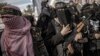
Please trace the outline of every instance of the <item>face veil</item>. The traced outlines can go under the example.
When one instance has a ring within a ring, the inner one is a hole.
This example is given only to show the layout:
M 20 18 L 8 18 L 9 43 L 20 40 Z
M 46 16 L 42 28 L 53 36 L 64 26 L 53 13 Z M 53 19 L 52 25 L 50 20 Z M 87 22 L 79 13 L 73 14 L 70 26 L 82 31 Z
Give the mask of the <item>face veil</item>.
M 56 12 L 56 16 L 57 16 L 59 20 L 62 25 L 66 25 L 71 23 L 71 14 L 69 10 L 67 8 L 65 3 L 63 2 L 59 2 L 55 4 Z

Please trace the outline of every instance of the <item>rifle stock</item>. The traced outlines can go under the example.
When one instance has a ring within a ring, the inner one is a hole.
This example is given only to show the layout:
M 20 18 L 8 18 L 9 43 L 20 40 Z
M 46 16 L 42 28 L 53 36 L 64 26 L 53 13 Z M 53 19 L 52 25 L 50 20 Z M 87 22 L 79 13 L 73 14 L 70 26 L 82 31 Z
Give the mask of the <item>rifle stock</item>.
M 86 19 L 81 21 L 77 26 L 77 32 L 80 32 L 86 24 L 87 20 L 89 20 L 90 19 L 92 15 L 91 15 Z

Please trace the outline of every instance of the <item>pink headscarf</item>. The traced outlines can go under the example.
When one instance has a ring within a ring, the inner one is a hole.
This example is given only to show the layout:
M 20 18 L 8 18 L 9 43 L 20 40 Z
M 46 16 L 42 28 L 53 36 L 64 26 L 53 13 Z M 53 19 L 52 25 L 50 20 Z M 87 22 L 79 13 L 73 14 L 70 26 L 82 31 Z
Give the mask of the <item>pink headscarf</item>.
M 5 24 L 5 28 L 3 33 L 2 36 L 1 42 L 2 50 L 4 53 L 4 55 L 11 56 L 34 56 L 33 48 L 32 39 L 30 32 L 30 29 L 31 25 L 27 19 L 21 16 L 10 15 L 8 14 L 6 15 L 1 15 L 4 17 L 9 17 L 7 18 L 2 18 L 3 23 Z M 6 6 L 3 8 L 11 8 L 19 10 L 20 9 L 14 6 Z

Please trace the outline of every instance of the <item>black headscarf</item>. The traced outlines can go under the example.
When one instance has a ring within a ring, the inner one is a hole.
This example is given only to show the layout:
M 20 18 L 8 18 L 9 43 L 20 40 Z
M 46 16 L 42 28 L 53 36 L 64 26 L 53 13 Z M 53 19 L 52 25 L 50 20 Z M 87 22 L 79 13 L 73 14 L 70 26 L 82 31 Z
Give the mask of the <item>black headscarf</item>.
M 71 17 L 72 16 L 70 12 L 67 8 L 65 3 L 63 2 L 57 2 L 55 5 L 56 10 L 56 14 L 61 24 L 64 25 L 70 24 L 72 20 Z
M 2 7 L 2 10 L 1 15 L 8 14 L 13 15 L 17 15 L 21 16 L 22 14 L 20 10 L 20 9 L 17 8 L 11 5 L 7 5 L 7 6 Z M 10 6 L 12 7 L 9 7 Z

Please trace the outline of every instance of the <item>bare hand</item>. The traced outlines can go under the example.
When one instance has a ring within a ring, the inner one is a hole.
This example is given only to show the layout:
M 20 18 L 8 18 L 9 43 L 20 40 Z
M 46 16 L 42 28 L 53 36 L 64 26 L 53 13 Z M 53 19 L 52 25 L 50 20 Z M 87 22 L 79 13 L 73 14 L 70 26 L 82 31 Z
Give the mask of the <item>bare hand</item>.
M 74 40 L 78 42 L 78 40 L 82 40 L 82 34 L 81 33 L 77 33 Z
M 68 52 L 71 54 L 75 53 L 74 52 L 74 47 L 73 49 L 71 42 L 69 45 L 68 43 L 67 49 L 68 47 Z
M 63 27 L 61 31 L 61 35 L 65 36 L 66 35 L 72 31 L 70 28 L 69 24 L 66 26 L 63 25 Z

